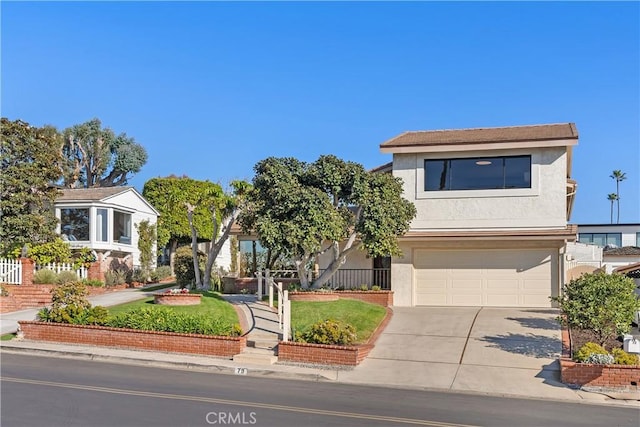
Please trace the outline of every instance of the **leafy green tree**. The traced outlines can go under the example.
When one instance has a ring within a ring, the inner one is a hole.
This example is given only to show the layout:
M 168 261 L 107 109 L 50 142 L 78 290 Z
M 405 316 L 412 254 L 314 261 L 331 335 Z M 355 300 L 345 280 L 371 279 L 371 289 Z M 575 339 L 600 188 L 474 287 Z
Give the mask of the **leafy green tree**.
M 614 170 L 610 176 L 610 177 L 616 181 L 616 192 L 617 210 L 617 221 L 615 222 L 619 223 L 620 221 L 620 197 L 619 186 L 620 182 L 626 180 L 626 173 L 625 173 L 620 170 Z
M 180 178 L 174 176 L 165 178 L 154 178 L 146 182 L 143 189 L 143 195 L 161 214 L 157 222 L 158 247 L 169 245 L 172 255 L 179 243 L 191 242 L 196 286 L 208 289 L 215 260 L 229 235 L 231 228 L 243 206 L 244 196 L 250 188 L 247 182 L 235 181 L 231 183 L 232 191 L 225 193 L 220 186 L 209 181 L 199 181 L 184 177 Z M 210 241 L 212 244 L 208 253 L 203 278 L 201 278 L 197 264 L 197 243 L 201 241 Z
M 640 301 L 635 294 L 635 283 L 631 278 L 618 274 L 593 273 L 583 275 L 565 285 L 561 296 L 551 298 L 551 300 L 557 302 L 564 316 L 558 319 L 570 327 L 578 329 L 587 329 L 593 331 L 599 339 L 599 344 L 603 345 L 611 338 L 629 332 L 635 314 L 640 308 Z
M 61 154 L 62 142 L 59 134 L 54 127 L 47 126 L 40 128 L 31 126 L 22 120 L 11 121 L 6 118 L 1 118 L 1 130 L 0 217 L 0 252 L 4 253 L 27 243 L 45 243 L 55 239 L 57 221 L 52 206 L 58 192 L 51 184 L 60 179 L 62 168 L 62 158 Z
M 64 139 L 63 154 L 66 160 L 63 181 L 65 187 L 72 188 L 106 187 L 126 185 L 130 174 L 138 173 L 147 161 L 147 151 L 132 138 L 123 133 L 117 135 L 109 128 L 103 128 L 100 120 L 95 118 L 84 123 L 65 129 L 63 133 Z
M 345 161 L 331 155 L 321 157 L 313 163 L 306 163 L 293 158 L 268 158 L 256 163 L 253 190 L 249 193 L 247 207 L 241 216 L 240 221 L 245 232 L 253 231 L 258 234 L 262 246 L 283 254 L 292 259 L 296 266 L 302 286 L 316 288 L 324 285 L 346 260 L 347 255 L 359 249 L 371 257 L 400 255 L 397 238 L 408 231 L 410 222 L 415 216 L 416 211 L 414 205 L 402 197 L 401 180 L 389 174 L 368 172 L 359 164 Z M 330 265 L 311 285 L 308 280 L 308 274 L 318 256 L 331 250 L 332 255 Z
M 157 239 L 156 227 L 155 224 L 151 224 L 149 220 L 144 220 L 135 225 L 138 232 L 138 248 L 140 252 L 140 259 L 141 269 L 144 276 L 145 280 L 149 279 L 155 254 L 154 250 Z
M 192 233 L 186 209 L 187 203 L 196 205 L 192 215 L 192 221 L 198 235 L 203 236 L 210 236 L 213 231 L 213 225 L 211 221 L 210 212 L 207 206 L 197 204 L 208 194 L 223 194 L 220 186 L 209 181 L 200 181 L 185 177 L 170 176 L 162 178 L 152 178 L 145 183 L 143 189 L 143 195 L 160 213 L 157 223 L 157 241 L 158 247 L 168 247 L 170 251 L 171 267 L 174 272 L 173 256 L 177 248 L 178 244 L 191 242 Z

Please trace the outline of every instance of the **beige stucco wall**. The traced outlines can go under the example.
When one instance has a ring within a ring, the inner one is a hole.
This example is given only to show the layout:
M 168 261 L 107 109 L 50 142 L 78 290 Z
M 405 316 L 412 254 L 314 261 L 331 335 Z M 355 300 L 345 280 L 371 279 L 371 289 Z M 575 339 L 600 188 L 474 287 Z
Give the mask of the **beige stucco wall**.
M 358 249 L 348 255 L 345 263 L 340 267 L 343 269 L 369 269 L 373 268 L 373 260 L 367 257 L 364 251 Z M 333 257 L 333 253 L 329 251 L 318 257 L 317 262 L 319 269 L 326 269 L 330 263 Z
M 459 153 L 405 154 L 394 154 L 393 163 L 393 175 L 403 179 L 404 197 L 414 202 L 418 213 L 411 225 L 411 230 L 474 229 L 536 228 L 561 227 L 566 226 L 566 148 L 534 148 L 527 150 L 514 150 L 476 151 Z M 483 190 L 424 192 L 424 160 L 430 158 L 454 158 L 509 155 L 527 155 L 532 155 L 532 189 Z

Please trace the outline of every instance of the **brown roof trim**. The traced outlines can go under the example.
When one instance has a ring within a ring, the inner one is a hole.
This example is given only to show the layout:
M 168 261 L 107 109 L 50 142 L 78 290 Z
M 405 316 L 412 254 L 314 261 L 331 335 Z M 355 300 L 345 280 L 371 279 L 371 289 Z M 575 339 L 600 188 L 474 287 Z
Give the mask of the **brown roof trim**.
M 401 240 L 421 240 L 425 241 L 448 240 L 559 240 L 576 241 L 577 227 L 573 224 L 561 229 L 512 230 L 454 231 L 411 231 L 398 238 Z
M 387 173 L 392 172 L 393 162 L 390 162 L 383 165 L 378 166 L 370 170 L 369 172 L 374 173 Z
M 444 145 L 465 145 L 495 143 L 572 140 L 578 140 L 578 133 L 574 123 L 561 123 L 559 124 L 548 124 L 506 127 L 480 128 L 433 130 L 427 131 L 407 131 L 382 143 L 379 148 L 386 149 L 397 147 L 420 147 Z
M 640 262 L 635 263 L 624 266 L 618 267 L 613 270 L 614 273 L 626 274 L 636 272 L 636 271 L 640 271 Z

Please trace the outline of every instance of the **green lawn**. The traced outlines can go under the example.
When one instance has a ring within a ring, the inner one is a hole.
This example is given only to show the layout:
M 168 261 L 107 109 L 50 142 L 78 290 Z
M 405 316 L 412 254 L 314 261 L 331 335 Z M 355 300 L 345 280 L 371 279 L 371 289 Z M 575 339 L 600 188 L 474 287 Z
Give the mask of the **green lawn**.
M 166 308 L 179 313 L 204 314 L 215 316 L 223 322 L 231 324 L 239 323 L 238 317 L 236 312 L 232 305 L 223 299 L 219 294 L 212 292 L 202 292 L 203 296 L 199 305 L 187 306 L 173 306 L 157 305 L 153 303 L 154 298 L 150 297 L 119 305 L 108 307 L 109 313 L 114 315 L 141 307 L 156 308 Z
M 176 286 L 176 282 L 170 282 L 168 283 L 160 284 L 148 287 L 142 288 L 137 291 L 142 292 L 154 291 Z
M 292 317 L 291 321 L 294 331 L 304 332 L 313 324 L 322 320 L 331 319 L 343 321 L 355 327 L 357 335 L 357 342 L 362 343 L 366 342 L 386 315 L 386 309 L 381 306 L 357 300 L 343 299 L 337 301 L 323 302 L 295 301 L 291 302 Z
M 8 341 L 13 339 L 17 335 L 14 333 L 8 333 L 10 334 L 5 334 L 0 336 L 0 341 Z

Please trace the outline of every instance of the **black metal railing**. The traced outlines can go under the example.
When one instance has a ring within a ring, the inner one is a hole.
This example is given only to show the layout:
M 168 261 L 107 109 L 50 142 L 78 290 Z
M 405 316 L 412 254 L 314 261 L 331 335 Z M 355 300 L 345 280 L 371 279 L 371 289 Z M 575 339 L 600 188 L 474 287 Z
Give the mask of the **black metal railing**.
M 339 269 L 330 279 L 327 284 L 330 288 L 349 289 L 359 289 L 362 285 L 366 285 L 369 289 L 373 286 L 378 286 L 383 290 L 391 290 L 391 272 L 390 268 L 374 268 L 372 269 Z M 325 270 L 320 270 L 319 273 L 322 274 Z

